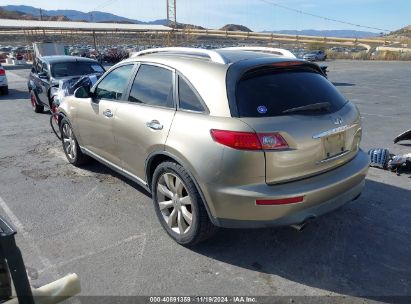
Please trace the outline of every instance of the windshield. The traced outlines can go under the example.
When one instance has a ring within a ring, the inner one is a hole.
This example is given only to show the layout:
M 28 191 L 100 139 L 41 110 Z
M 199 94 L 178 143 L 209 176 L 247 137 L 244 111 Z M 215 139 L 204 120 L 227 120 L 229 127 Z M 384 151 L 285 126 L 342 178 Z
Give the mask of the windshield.
M 284 115 L 289 115 L 294 111 L 286 111 L 295 108 L 305 107 L 304 111 L 295 112 L 295 114 L 302 114 L 307 115 L 328 112 L 334 112 L 342 108 L 347 101 L 327 79 L 318 73 L 304 71 L 280 71 L 267 70 L 247 75 L 237 83 L 236 96 L 239 113 L 241 117 L 262 117 Z M 307 105 L 323 104 L 322 103 L 330 104 L 325 111 L 319 111 Z
M 61 62 L 52 64 L 51 71 L 53 77 L 58 78 L 71 76 L 75 76 L 91 74 L 96 73 L 104 73 L 104 70 L 102 66 L 96 62 L 81 62 L 77 61 L 75 62 Z

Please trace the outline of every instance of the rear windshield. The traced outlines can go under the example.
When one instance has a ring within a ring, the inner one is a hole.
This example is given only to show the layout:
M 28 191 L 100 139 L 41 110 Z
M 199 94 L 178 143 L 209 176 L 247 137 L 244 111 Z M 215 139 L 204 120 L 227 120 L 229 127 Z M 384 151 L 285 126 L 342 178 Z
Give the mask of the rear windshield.
M 267 117 L 291 114 L 283 111 L 312 104 L 327 103 L 329 104 L 328 112 L 334 112 L 342 108 L 347 101 L 329 81 L 323 76 L 317 73 L 304 70 L 288 70 L 284 71 L 272 70 L 265 70 L 247 74 L 238 82 L 236 90 L 236 100 L 240 117 Z M 309 115 L 312 114 L 319 114 L 318 111 L 302 111 L 297 114 Z
M 61 62 L 52 64 L 51 70 L 52 76 L 57 78 L 62 77 L 73 76 L 77 76 L 98 73 L 103 73 L 104 71 L 103 67 L 100 64 L 92 62 Z

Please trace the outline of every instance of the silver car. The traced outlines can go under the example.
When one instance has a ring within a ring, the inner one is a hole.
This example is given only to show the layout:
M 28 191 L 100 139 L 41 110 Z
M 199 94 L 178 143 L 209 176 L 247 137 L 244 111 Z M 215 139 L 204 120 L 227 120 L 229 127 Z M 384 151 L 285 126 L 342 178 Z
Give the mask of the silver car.
M 308 53 L 306 53 L 303 57 L 304 60 L 313 61 L 325 61 L 327 57 L 326 53 L 324 51 L 320 50 L 315 50 L 317 51 L 312 51 Z
M 356 106 L 343 97 L 327 79 L 316 64 L 297 59 L 290 53 L 284 50 L 248 47 L 212 50 L 181 48 L 152 49 L 138 53 L 108 70 L 92 88 L 80 87 L 73 96 L 65 98 L 59 108 L 63 148 L 69 162 L 75 165 L 83 165 L 91 156 L 146 188 L 152 195 L 155 210 L 161 224 L 169 235 L 180 244 L 190 245 L 210 237 L 218 227 L 248 228 L 290 225 L 301 227 L 306 222 L 356 199 L 361 193 L 368 168 L 368 157 L 359 147 L 362 134 L 360 116 Z

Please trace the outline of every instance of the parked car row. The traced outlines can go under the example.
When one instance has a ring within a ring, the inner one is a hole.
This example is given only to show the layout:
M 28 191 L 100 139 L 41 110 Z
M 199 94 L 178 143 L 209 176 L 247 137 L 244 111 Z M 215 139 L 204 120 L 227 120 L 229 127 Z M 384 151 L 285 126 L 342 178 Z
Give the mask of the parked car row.
M 31 55 L 33 50 L 31 46 L 0 46 L 0 62 L 5 62 L 7 58 L 14 58 L 18 60 L 29 60 L 32 58 Z

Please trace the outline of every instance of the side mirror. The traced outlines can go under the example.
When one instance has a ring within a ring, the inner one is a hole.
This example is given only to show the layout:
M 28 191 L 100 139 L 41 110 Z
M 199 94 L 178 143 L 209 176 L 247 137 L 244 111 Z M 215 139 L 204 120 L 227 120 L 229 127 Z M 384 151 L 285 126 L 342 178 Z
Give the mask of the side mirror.
M 93 98 L 93 93 L 90 92 L 90 87 L 88 86 L 81 86 L 75 90 L 74 95 L 77 98 Z

